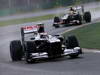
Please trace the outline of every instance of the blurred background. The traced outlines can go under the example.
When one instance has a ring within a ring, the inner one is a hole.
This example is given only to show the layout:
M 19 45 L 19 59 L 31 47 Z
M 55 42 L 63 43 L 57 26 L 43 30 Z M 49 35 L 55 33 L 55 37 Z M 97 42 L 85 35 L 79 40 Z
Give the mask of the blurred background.
M 72 5 L 77 5 L 78 3 L 78 5 L 87 3 L 91 2 L 95 2 L 100 1 L 100 0 L 0 0 L 0 16 L 4 16 L 18 14 L 22 13 L 31 12 L 43 10 L 55 8 L 60 7 L 64 7 Z

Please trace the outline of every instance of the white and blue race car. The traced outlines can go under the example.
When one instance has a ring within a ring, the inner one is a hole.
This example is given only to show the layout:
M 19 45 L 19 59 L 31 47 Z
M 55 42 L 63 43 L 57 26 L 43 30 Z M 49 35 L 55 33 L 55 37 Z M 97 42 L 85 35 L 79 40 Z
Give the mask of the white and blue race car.
M 59 58 L 63 56 L 70 56 L 71 58 L 75 58 L 79 56 L 81 53 L 82 55 L 82 49 L 80 47 L 77 39 L 74 35 L 68 36 L 68 38 L 64 40 L 64 38 L 60 35 L 51 35 L 47 34 L 44 30 L 44 25 L 42 24 L 37 25 L 29 26 L 21 27 L 21 40 L 15 40 L 11 41 L 10 46 L 10 53 L 12 60 L 13 61 L 17 61 L 22 60 L 23 57 L 25 59 L 27 63 L 31 63 L 32 61 L 36 61 L 36 59 L 45 58 L 53 59 L 55 58 Z

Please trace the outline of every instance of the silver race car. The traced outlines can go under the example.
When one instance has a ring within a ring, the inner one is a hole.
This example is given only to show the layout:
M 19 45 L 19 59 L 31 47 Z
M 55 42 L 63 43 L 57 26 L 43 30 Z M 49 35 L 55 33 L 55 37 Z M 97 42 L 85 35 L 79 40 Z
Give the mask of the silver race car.
M 73 26 L 78 25 L 80 25 L 85 22 L 86 23 L 91 22 L 91 13 L 88 11 L 84 11 L 84 7 L 82 6 L 78 6 L 76 7 L 71 8 L 73 7 L 71 7 L 69 11 L 68 11 L 66 15 L 65 13 L 65 15 L 61 17 L 55 16 L 54 19 L 53 25 L 56 29 L 57 28 L 61 26 L 70 26 L 75 25 Z

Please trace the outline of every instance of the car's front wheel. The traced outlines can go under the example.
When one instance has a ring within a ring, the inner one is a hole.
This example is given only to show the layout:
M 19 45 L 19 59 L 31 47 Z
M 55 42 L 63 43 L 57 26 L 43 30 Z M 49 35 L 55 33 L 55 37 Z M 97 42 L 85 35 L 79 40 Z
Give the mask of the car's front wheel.
M 67 44 L 66 43 L 67 49 L 74 49 L 76 47 L 80 47 L 79 44 L 78 40 L 77 40 L 76 36 L 72 35 L 70 37 L 69 35 L 66 42 Z M 80 55 L 82 51 L 80 48 L 79 52 L 70 54 L 68 55 L 72 58 L 74 58 L 78 57 L 79 53 Z
M 79 47 L 79 43 L 76 37 L 77 36 L 72 35 L 70 36 L 68 36 L 66 43 L 67 43 L 67 47 L 68 49 L 72 49 L 76 47 Z
M 55 28 L 59 28 L 59 26 L 60 18 L 56 16 L 54 17 L 54 21 L 53 25 Z

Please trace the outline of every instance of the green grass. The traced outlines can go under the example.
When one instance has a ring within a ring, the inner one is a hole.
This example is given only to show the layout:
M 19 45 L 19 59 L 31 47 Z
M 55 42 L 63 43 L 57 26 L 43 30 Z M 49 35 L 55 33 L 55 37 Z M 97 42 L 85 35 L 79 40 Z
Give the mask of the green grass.
M 4 26 L 8 25 L 19 24 L 30 22 L 40 21 L 45 20 L 51 19 L 56 15 L 54 14 L 48 14 L 50 15 L 40 16 L 32 18 L 27 18 L 21 19 L 17 19 L 5 21 L 0 21 L 0 26 Z
M 76 35 L 80 43 L 80 46 L 83 48 L 87 48 L 100 49 L 100 23 L 94 23 L 96 24 L 91 24 L 87 26 L 81 28 L 68 32 L 67 32 L 63 34 L 65 38 L 67 35 Z

